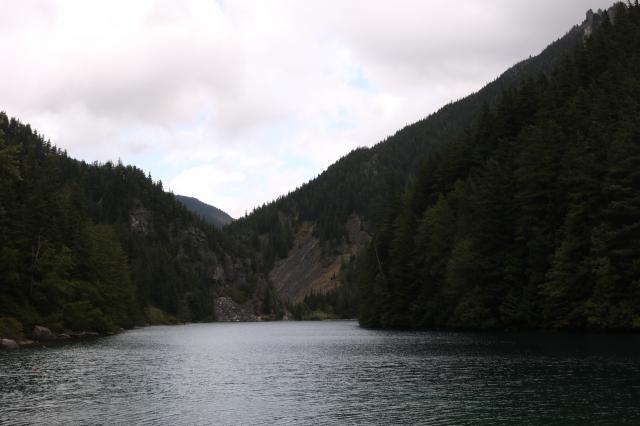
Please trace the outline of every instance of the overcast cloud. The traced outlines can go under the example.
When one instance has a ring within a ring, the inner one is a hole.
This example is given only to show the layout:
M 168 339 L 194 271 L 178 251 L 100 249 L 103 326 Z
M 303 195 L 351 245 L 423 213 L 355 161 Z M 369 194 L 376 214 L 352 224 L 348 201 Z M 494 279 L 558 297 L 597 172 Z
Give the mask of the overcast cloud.
M 163 1 L 124 0 L 94 1 L 4 1 L 0 5 L 0 109 L 29 124 L 75 157 L 89 161 L 116 160 L 136 164 L 177 193 L 195 196 L 236 216 L 301 185 L 355 147 L 373 145 L 396 130 L 479 88 L 516 62 L 538 52 L 584 19 L 587 9 L 607 8 L 612 1 L 592 0 L 455 0 L 395 0 L 247 1 L 215 0 Z

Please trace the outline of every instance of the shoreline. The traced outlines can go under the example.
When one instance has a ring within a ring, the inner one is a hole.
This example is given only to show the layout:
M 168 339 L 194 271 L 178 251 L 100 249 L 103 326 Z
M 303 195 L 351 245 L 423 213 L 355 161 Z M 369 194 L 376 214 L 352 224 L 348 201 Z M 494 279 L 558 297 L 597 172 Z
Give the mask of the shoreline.
M 213 321 L 177 323 L 173 322 L 137 325 L 129 329 L 120 329 L 114 332 L 102 333 L 91 331 L 72 332 L 68 331 L 64 333 L 56 334 L 49 331 L 45 338 L 33 336 L 29 338 L 13 339 L 5 338 L 0 338 L 0 351 L 9 351 L 18 349 L 45 348 L 61 346 L 70 343 L 93 340 L 105 337 L 113 336 L 133 330 L 159 326 L 180 326 L 198 324 L 213 324 L 289 322 L 313 323 L 322 322 L 338 322 L 342 321 L 353 322 L 358 322 L 357 318 L 340 319 L 335 317 L 325 319 L 318 319 L 298 320 L 294 319 L 272 320 L 238 321 Z M 366 327 L 359 325 L 363 330 L 406 333 L 433 333 L 506 334 L 538 335 L 542 334 L 557 335 L 602 335 L 606 336 L 623 335 L 638 335 L 638 331 L 606 330 L 562 329 L 495 329 L 451 328 L 418 329 L 402 328 L 380 328 Z M 45 327 L 38 326 L 42 329 L 49 330 Z
M 0 339 L 0 350 L 9 350 L 35 348 L 45 348 L 62 345 L 73 342 L 85 341 L 114 335 L 122 333 L 127 330 L 121 329 L 115 332 L 111 332 L 103 334 L 93 331 L 65 331 L 64 333 L 56 334 L 52 332 L 47 328 L 42 326 L 35 326 L 34 330 L 29 338 L 22 338 L 16 339 L 4 338 Z

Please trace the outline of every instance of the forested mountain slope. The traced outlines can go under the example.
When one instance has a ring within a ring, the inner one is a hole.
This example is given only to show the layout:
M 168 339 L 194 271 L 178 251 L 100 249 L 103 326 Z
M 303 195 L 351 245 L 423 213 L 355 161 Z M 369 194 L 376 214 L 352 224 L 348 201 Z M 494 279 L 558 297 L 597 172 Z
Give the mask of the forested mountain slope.
M 432 155 L 422 167 L 412 186 L 387 200 L 388 214 L 369 246 L 358 256 L 356 280 L 359 284 L 361 325 L 376 327 L 541 328 L 607 330 L 635 330 L 640 328 L 640 72 L 640 6 L 619 4 L 600 16 L 601 25 L 548 75 L 540 74 L 503 93 L 494 107 L 485 109 L 470 134 L 448 145 L 443 152 Z
M 58 331 L 64 329 L 106 331 L 148 322 L 214 320 L 214 300 L 219 296 L 232 295 L 254 314 L 270 314 L 277 305 L 265 279 L 257 273 L 252 257 L 219 231 L 196 216 L 139 169 L 121 164 L 90 164 L 72 159 L 46 141 L 29 127 L 0 113 L 0 317 L 12 317 L 26 326 L 41 324 Z
M 477 118 L 484 104 L 494 105 L 502 90 L 514 87 L 527 78 L 542 73 L 548 74 L 563 55 L 573 50 L 598 23 L 599 15 L 589 14 L 586 21 L 549 46 L 540 54 L 514 66 L 478 92 L 444 107 L 439 111 L 416 123 L 408 126 L 371 148 L 360 148 L 342 158 L 313 180 L 274 202 L 256 209 L 248 216 L 237 220 L 229 226 L 228 232 L 256 250 L 262 269 L 272 271 L 270 275 L 275 287 L 283 292 L 286 299 L 300 301 L 303 295 L 338 287 L 331 280 L 341 268 L 366 241 L 362 234 L 369 234 L 385 218 L 385 202 L 389 194 L 400 191 L 413 181 L 416 169 L 432 152 L 441 151 L 449 142 L 465 137 L 465 132 Z M 298 260 L 303 252 L 309 252 L 315 260 L 312 264 L 300 266 Z M 293 293 L 289 292 L 290 287 L 297 290 Z M 354 229 L 355 222 L 361 229 Z
M 196 198 L 180 195 L 176 195 L 175 198 L 188 208 L 187 209 L 199 216 L 207 222 L 219 229 L 231 222 L 234 219 L 226 213 L 216 207 L 203 202 Z
M 317 308 L 350 317 L 358 312 L 363 325 L 381 327 L 533 327 L 628 329 L 640 327 L 638 312 L 637 199 L 636 153 L 638 106 L 638 7 L 619 5 L 608 14 L 589 14 L 587 20 L 535 57 L 519 63 L 483 89 L 402 130 L 371 148 L 357 149 L 335 163 L 313 181 L 219 230 L 194 214 L 139 169 L 121 164 L 88 164 L 70 158 L 27 126 L 0 113 L 0 317 L 15 318 L 24 325 L 43 324 L 59 331 L 65 329 L 106 331 L 147 322 L 210 320 L 223 314 L 236 319 L 277 318 L 283 314 L 281 296 L 300 317 Z

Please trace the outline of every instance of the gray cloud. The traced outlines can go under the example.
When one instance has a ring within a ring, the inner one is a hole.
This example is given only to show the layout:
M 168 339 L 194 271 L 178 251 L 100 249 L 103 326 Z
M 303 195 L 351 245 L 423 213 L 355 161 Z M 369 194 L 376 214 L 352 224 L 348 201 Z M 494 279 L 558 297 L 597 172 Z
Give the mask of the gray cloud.
M 539 51 L 583 19 L 587 8 L 609 7 L 609 0 L 459 1 L 378 0 L 272 1 L 193 0 L 183 1 L 8 1 L 3 2 L 0 17 L 0 89 L 1 109 L 30 123 L 73 155 L 92 161 L 120 158 L 144 166 L 178 192 L 198 196 L 237 215 L 303 183 L 353 147 L 374 144 L 401 127 L 482 86 L 512 64 Z

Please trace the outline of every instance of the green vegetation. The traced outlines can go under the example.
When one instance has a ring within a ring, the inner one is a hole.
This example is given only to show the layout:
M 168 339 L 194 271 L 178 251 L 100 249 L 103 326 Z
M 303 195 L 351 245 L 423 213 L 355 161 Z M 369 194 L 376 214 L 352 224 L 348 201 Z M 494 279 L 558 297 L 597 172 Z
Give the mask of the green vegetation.
M 371 149 L 360 148 L 343 157 L 314 180 L 218 230 L 193 213 L 138 168 L 117 163 L 88 164 L 70 158 L 27 126 L 0 113 L 0 333 L 17 334 L 37 323 L 57 331 L 89 329 L 105 332 L 138 324 L 212 320 L 214 297 L 227 296 L 261 314 L 283 317 L 285 307 L 266 277 L 276 261 L 288 255 L 298 230 L 312 228 L 326 260 L 349 254 L 354 245 L 346 225 L 355 214 L 373 240 L 340 270 L 340 287 L 325 294 L 310 293 L 301 304 L 286 307 L 297 319 L 358 318 L 363 326 L 417 328 L 544 328 L 622 330 L 640 329 L 640 202 L 637 195 L 640 183 L 640 76 L 640 9 L 637 4 L 615 6 L 612 21 L 606 13 L 595 16 L 593 36 L 584 39 L 584 28 L 576 27 L 537 56 L 517 64 L 483 89 L 396 133 Z
M 584 28 L 575 27 L 563 37 L 553 43 L 540 54 L 515 65 L 478 92 L 445 106 L 437 112 L 404 128 L 371 148 L 359 148 L 340 159 L 317 177 L 294 191 L 256 209 L 248 215 L 229 224 L 224 230 L 227 235 L 255 253 L 256 265 L 260 271 L 270 271 L 278 260 L 286 257 L 293 246 L 295 234 L 311 225 L 325 257 L 330 259 L 350 253 L 356 242 L 349 239 L 349 219 L 356 215 L 362 223 L 364 233 L 373 234 L 388 215 L 388 201 L 414 182 L 426 157 L 437 154 L 452 141 L 465 137 L 466 129 L 478 119 L 484 105 L 495 106 L 503 90 L 515 87 L 525 79 L 542 73 L 549 74 L 563 55 L 571 51 L 583 40 Z M 341 285 L 355 290 L 338 289 L 337 294 L 313 295 L 322 299 L 323 310 L 333 316 L 354 318 L 357 302 L 356 284 L 345 279 L 342 273 Z M 297 318 L 305 318 L 312 309 L 304 303 L 298 306 L 290 306 L 291 311 Z
M 271 203 L 258 207 L 248 215 L 231 223 L 226 230 L 230 235 L 255 251 L 263 269 L 270 270 L 275 261 L 286 256 L 294 241 L 293 236 L 304 222 L 315 223 L 314 235 L 320 239 L 324 251 L 330 255 L 347 239 L 348 233 L 345 225 L 352 214 L 357 214 L 365 224 L 378 224 L 384 219 L 387 195 L 391 189 L 403 188 L 411 182 L 424 157 L 429 153 L 439 151 L 452 140 L 463 137 L 468 126 L 475 121 L 485 103 L 493 106 L 504 89 L 513 87 L 527 77 L 550 72 L 563 54 L 573 49 L 582 40 L 583 30 L 576 26 L 566 35 L 553 43 L 540 54 L 515 65 L 478 92 L 445 106 L 437 112 L 400 130 L 371 148 L 359 148 L 341 158 L 316 178 Z
M 374 327 L 431 328 L 544 328 L 609 330 L 640 329 L 640 88 L 640 6 L 619 4 L 613 9 L 614 23 L 605 11 L 595 33 L 560 62 L 552 74 L 526 78 L 517 88 L 504 91 L 496 105 L 486 105 L 472 130 L 439 152 L 430 153 L 411 186 L 387 199 L 387 211 L 373 240 L 357 260 L 360 301 L 359 315 L 362 326 Z
M 357 317 L 358 311 L 358 303 L 357 272 L 355 268 L 354 255 L 350 260 L 342 263 L 341 270 L 339 278 L 340 284 L 336 289 L 326 292 L 312 292 L 305 297 L 302 303 L 294 304 L 290 304 L 288 308 L 295 319 L 304 320 L 343 319 L 353 319 Z
M 14 318 L 8 317 L 0 317 L 0 338 L 3 338 L 15 340 L 21 340 L 24 336 L 22 324 Z
M 219 229 L 231 222 L 233 218 L 223 211 L 215 207 L 205 203 L 195 198 L 179 195 L 175 195 L 176 199 L 186 206 L 191 211 L 202 218 L 208 223 Z
M 213 227 L 191 213 L 170 194 L 163 191 L 162 183 L 154 181 L 137 168 L 118 163 L 88 164 L 69 158 L 66 153 L 54 147 L 29 127 L 0 113 L 0 316 L 12 318 L 27 328 L 40 323 L 55 330 L 91 330 L 104 332 L 143 323 L 208 320 L 213 319 L 213 299 L 222 293 L 224 288 L 235 285 L 256 289 L 267 284 L 258 278 L 253 261 L 236 245 Z M 2 328 L 9 327 L 5 317 Z

